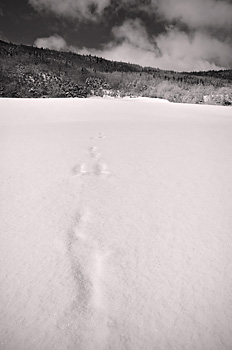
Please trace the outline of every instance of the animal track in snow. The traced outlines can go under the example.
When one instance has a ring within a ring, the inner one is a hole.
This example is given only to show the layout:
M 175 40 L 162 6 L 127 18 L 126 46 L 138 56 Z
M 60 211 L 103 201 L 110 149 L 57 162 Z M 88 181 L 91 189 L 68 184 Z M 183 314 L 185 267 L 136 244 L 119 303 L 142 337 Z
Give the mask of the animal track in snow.
M 101 157 L 101 153 L 97 151 L 99 150 L 97 146 L 91 146 L 87 151 L 89 155 L 93 160 L 89 160 L 88 162 L 80 164 L 75 165 L 73 169 L 72 170 L 73 174 L 77 176 L 90 175 L 101 176 L 105 177 L 111 174 L 110 173 L 106 164 L 99 161 Z M 97 137 L 92 137 L 95 138 L 105 138 L 105 134 L 101 132 Z M 88 171 L 87 168 L 87 164 L 88 166 Z
M 98 138 L 104 138 L 102 139 L 106 138 L 105 134 L 101 132 L 100 134 L 99 132 Z
M 106 163 L 98 161 L 101 155 L 98 151 L 98 148 L 95 146 L 91 146 L 88 151 L 91 159 L 92 157 L 93 159 L 94 160 L 89 160 L 89 162 L 75 165 L 72 171 L 75 176 L 92 175 L 105 177 L 111 174 Z
M 76 349 L 83 350 L 102 350 L 107 348 L 109 329 L 109 321 L 107 296 L 105 288 L 106 270 L 108 266 L 107 261 L 110 252 L 105 253 L 99 249 L 97 244 L 86 236 L 84 240 L 80 238 L 73 241 L 69 248 L 69 254 L 71 265 L 71 270 L 74 282 L 76 292 L 71 304 L 66 310 L 60 324 L 60 328 L 67 332 L 72 338 Z
M 101 155 L 98 151 L 97 153 L 97 147 L 95 146 L 91 147 L 90 146 L 89 152 L 91 157 L 97 159 L 99 159 Z
M 56 241 L 56 248 L 59 253 L 64 253 L 69 262 L 70 269 L 71 281 L 73 288 L 72 300 L 65 313 L 61 322 L 63 329 L 67 331 L 73 338 L 76 348 L 82 350 L 98 350 L 107 348 L 107 343 L 109 328 L 108 304 L 107 299 L 107 277 L 109 273 L 109 269 L 108 258 L 111 253 L 107 248 L 105 250 L 104 244 L 101 240 L 101 236 L 97 236 L 98 229 L 97 228 L 98 222 L 94 223 L 92 213 L 90 209 L 81 206 L 75 214 L 70 228 L 67 232 L 66 239 L 63 246 L 60 241 Z M 95 142 L 90 147 L 86 148 L 84 162 L 75 165 L 72 170 L 72 174 L 80 178 L 78 180 L 74 180 L 74 184 L 82 185 L 79 194 L 78 203 L 84 201 L 83 194 L 88 184 L 90 190 L 99 183 L 95 177 L 100 177 L 104 178 L 110 175 L 107 164 L 101 161 L 101 155 Z M 106 137 L 102 132 L 94 139 L 103 139 Z
M 87 175 L 90 173 L 87 170 L 86 164 L 84 163 L 80 164 L 78 164 L 74 166 L 72 171 L 74 175 L 78 176 Z
M 97 135 L 99 136 L 91 137 L 91 139 L 102 139 L 106 138 L 105 134 L 102 132 L 101 132 Z
M 77 286 L 78 293 L 77 297 L 79 301 L 80 305 L 84 305 L 89 302 L 91 291 L 91 279 L 89 278 L 90 270 L 89 272 L 90 266 L 88 261 L 92 248 L 93 248 L 89 241 L 87 235 L 86 237 L 85 231 L 90 215 L 88 211 L 77 212 L 73 227 L 69 230 L 68 234 L 67 249 L 71 265 L 71 269 L 74 280 Z
M 108 169 L 108 167 L 106 163 L 102 163 L 96 162 L 98 163 L 94 163 L 89 171 L 87 171 L 87 169 L 86 164 L 76 165 L 73 169 L 73 175 L 78 176 L 90 175 L 101 176 L 105 177 L 111 174 L 111 173 Z
M 107 165 L 104 163 L 96 163 L 94 169 L 94 174 L 98 176 L 102 176 L 100 175 L 106 176 L 110 175 L 110 172 L 106 169 L 108 169 Z
M 76 297 L 78 301 L 78 305 L 83 308 L 87 307 L 96 311 L 97 312 L 106 312 L 105 308 L 106 302 L 104 296 L 104 290 L 103 283 L 108 256 L 111 255 L 109 251 L 102 250 L 98 241 L 89 236 L 87 230 L 90 223 L 91 214 L 90 210 L 86 209 L 77 213 L 73 226 L 68 233 L 67 249 L 71 265 L 71 269 L 74 280 L 77 287 L 77 292 Z

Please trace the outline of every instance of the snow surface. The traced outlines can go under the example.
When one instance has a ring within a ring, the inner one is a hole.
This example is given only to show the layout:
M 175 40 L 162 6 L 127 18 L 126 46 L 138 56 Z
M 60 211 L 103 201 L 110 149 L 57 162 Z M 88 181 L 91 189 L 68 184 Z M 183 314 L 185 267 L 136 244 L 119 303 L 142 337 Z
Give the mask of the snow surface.
M 1 211 L 0 264 L 0 350 L 175 350 L 217 350 L 232 349 L 232 112 L 230 107 L 186 105 L 139 99 L 66 99 L 22 100 L 0 99 L 0 205 Z

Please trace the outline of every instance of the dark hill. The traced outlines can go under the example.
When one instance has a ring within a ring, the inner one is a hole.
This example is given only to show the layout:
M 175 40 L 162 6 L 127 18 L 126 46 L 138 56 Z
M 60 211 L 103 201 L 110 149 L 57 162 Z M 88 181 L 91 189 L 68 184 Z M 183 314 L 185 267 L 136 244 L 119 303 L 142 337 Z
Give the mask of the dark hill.
M 89 55 L 82 55 L 71 52 L 62 52 L 30 46 L 20 45 L 0 41 L 0 97 L 87 97 L 93 95 L 101 96 L 106 95 L 118 97 L 128 95 L 132 97 L 140 96 L 164 98 L 174 102 L 201 103 L 232 105 L 232 70 L 211 71 L 203 72 L 180 72 L 168 71 L 121 62 L 110 61 L 103 58 Z

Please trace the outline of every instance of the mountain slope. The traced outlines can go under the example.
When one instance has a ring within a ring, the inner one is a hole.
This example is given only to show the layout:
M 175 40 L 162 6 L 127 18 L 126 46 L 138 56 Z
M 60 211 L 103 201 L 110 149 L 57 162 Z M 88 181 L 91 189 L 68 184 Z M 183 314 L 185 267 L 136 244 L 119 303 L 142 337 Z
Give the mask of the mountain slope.
M 180 72 L 168 71 L 121 62 L 110 61 L 103 58 L 89 55 L 82 55 L 70 52 L 62 52 L 30 46 L 20 45 L 0 41 L 0 97 L 87 97 L 92 95 L 129 96 L 140 96 L 164 98 L 173 102 L 206 103 L 232 105 L 232 70 L 200 72 Z

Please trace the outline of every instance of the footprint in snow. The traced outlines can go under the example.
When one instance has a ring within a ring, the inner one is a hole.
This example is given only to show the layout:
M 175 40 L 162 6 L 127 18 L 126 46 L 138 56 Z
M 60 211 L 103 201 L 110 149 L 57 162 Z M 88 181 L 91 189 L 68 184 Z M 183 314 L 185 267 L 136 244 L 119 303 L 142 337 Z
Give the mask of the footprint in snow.
M 73 173 L 73 175 L 80 176 L 84 175 L 88 175 L 90 173 L 87 170 L 86 164 L 84 163 L 80 164 L 75 165 L 72 171 Z
M 101 139 L 106 138 L 105 134 L 103 133 L 99 133 L 98 139 L 99 138 L 103 138 Z
M 110 175 L 110 171 L 109 173 L 108 168 L 106 164 L 104 163 L 96 163 L 95 166 L 94 170 L 94 174 L 98 176 L 102 175 L 105 176 Z
M 101 155 L 97 150 L 97 148 L 95 145 L 94 147 L 90 147 L 89 152 L 91 157 L 97 159 L 99 159 Z
M 99 248 L 99 243 L 93 239 L 85 232 L 91 219 L 91 212 L 87 209 L 78 212 L 75 219 L 73 228 L 69 231 L 67 244 L 68 252 L 71 264 L 71 269 L 74 280 L 77 286 L 77 297 L 80 303 L 96 310 L 104 311 L 105 303 L 104 297 L 103 282 L 105 275 L 105 270 L 107 267 L 107 260 L 111 253 L 110 251 Z
M 102 139 L 106 138 L 105 134 L 102 132 L 101 132 L 97 135 L 99 136 L 91 137 L 91 139 Z

